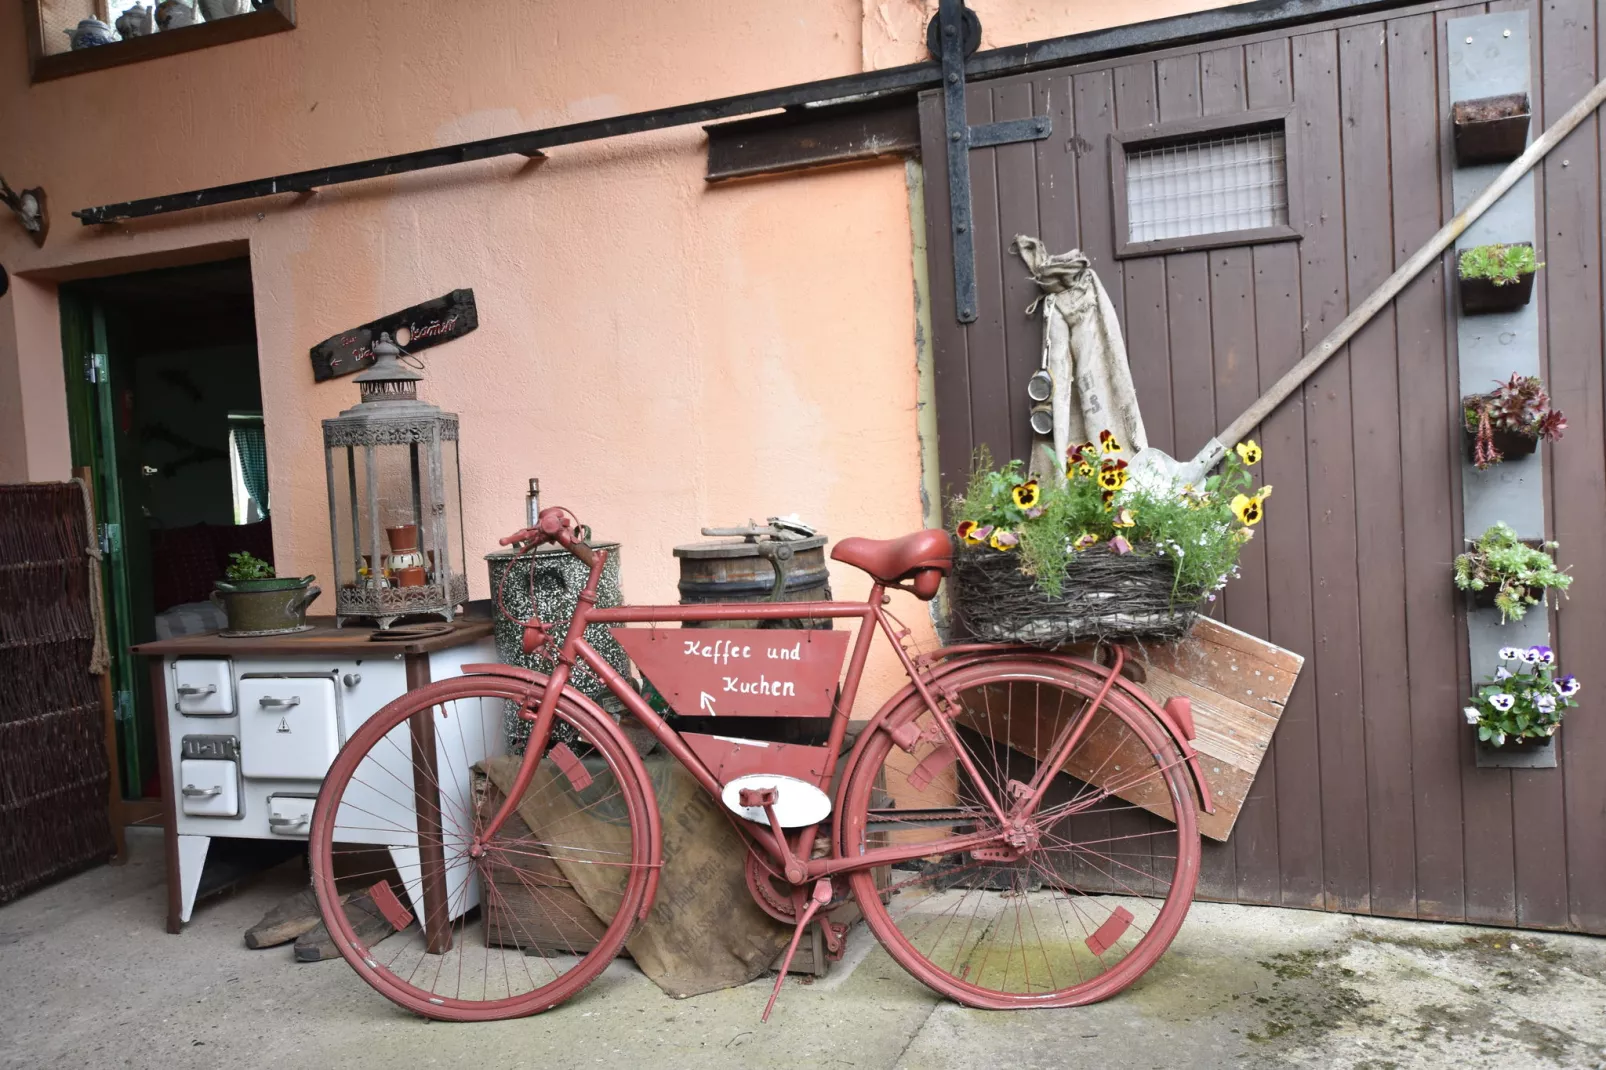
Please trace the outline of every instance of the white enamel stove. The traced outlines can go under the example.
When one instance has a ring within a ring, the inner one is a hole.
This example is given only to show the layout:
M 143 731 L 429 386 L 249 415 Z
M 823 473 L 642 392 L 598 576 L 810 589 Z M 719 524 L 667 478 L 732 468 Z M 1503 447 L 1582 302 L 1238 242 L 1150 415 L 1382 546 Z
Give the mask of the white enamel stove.
M 162 661 L 174 810 L 180 898 L 177 923 L 187 922 L 192 913 L 209 845 L 213 838 L 307 839 L 320 784 L 343 743 L 364 721 L 407 690 L 407 659 L 426 661 L 430 680 L 459 675 L 462 664 L 497 660 L 489 638 L 425 655 L 403 655 L 376 644 L 370 656 L 279 656 L 244 652 L 230 656 L 165 656 Z M 404 880 L 418 871 L 415 848 L 392 851 Z M 500 749 L 500 740 L 484 740 L 479 748 L 490 754 Z M 467 775 L 443 780 L 443 784 L 470 783 Z M 412 823 L 411 813 L 394 817 Z M 415 917 L 424 915 L 415 902 Z

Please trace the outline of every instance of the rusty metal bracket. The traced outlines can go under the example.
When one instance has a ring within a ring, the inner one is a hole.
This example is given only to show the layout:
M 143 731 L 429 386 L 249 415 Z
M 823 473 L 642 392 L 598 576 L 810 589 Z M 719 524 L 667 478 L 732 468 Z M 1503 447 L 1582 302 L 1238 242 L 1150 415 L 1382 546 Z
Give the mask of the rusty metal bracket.
M 964 324 L 977 319 L 975 264 L 969 150 L 1047 138 L 1052 130 L 1052 120 L 1047 116 L 1001 121 L 973 127 L 967 122 L 965 60 L 980 46 L 981 28 L 978 17 L 960 0 L 941 0 L 938 13 L 928 26 L 927 47 L 942 66 L 948 175 L 957 319 Z

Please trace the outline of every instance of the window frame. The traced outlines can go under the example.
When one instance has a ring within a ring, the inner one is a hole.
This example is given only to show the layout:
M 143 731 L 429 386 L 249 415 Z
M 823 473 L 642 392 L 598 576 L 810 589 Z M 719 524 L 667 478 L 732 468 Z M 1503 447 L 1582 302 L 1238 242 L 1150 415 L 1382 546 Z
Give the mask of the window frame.
M 45 49 L 38 0 L 22 0 L 24 27 L 28 51 L 30 84 L 36 83 L 216 46 L 294 29 L 296 25 L 295 0 L 273 0 L 260 9 L 214 22 L 206 22 L 88 49 L 50 54 Z M 159 0 L 143 0 L 154 6 Z
M 1299 138 L 1296 106 L 1288 105 L 1154 125 L 1135 130 L 1111 132 L 1109 145 L 1114 234 L 1114 255 L 1117 259 L 1302 239 L 1302 210 Z M 1134 242 L 1130 238 L 1127 179 L 1127 156 L 1131 152 L 1216 137 L 1267 129 L 1280 125 L 1284 136 L 1288 216 L 1288 224 Z

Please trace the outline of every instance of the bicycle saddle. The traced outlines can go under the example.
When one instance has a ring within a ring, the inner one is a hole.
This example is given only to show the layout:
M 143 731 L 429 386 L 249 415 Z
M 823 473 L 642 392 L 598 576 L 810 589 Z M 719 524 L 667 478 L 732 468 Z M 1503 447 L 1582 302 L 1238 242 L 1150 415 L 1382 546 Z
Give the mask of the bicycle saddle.
M 949 573 L 952 563 L 951 539 L 945 530 L 929 529 L 896 539 L 880 540 L 852 537 L 837 542 L 831 552 L 831 558 L 862 569 L 883 585 L 898 585 L 905 580 L 915 581 L 908 589 L 922 599 L 929 600 L 935 596 L 942 577 Z

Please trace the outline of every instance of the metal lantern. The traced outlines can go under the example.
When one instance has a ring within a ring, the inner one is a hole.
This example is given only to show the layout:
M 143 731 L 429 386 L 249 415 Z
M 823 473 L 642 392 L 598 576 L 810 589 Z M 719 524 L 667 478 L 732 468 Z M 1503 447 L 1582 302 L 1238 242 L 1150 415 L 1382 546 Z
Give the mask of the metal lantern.
M 417 384 L 424 377 L 400 362 L 404 352 L 382 333 L 372 366 L 354 377 L 360 388 L 360 403 L 323 423 L 336 591 L 337 626 L 353 618 L 373 619 L 382 630 L 403 616 L 438 615 L 449 621 L 469 598 L 463 545 L 458 416 L 418 399 Z

